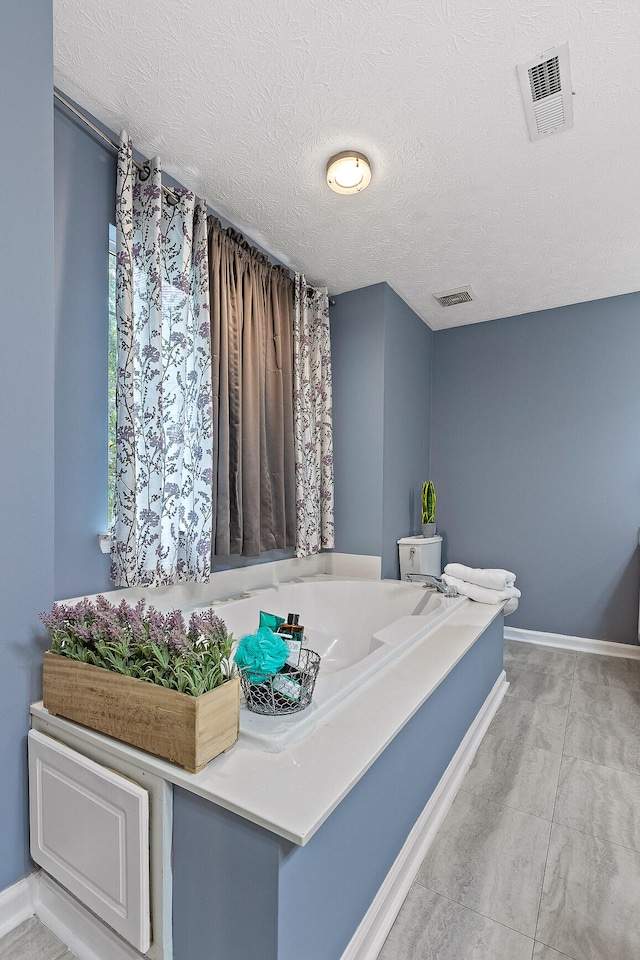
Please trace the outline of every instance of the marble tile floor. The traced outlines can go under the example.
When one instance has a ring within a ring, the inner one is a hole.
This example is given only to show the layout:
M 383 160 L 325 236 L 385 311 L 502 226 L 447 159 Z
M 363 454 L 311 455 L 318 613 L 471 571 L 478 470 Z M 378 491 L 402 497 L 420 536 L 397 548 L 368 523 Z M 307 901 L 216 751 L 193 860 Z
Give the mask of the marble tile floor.
M 377 960 L 638 960 L 640 953 L 640 661 L 566 651 L 505 640 L 505 670 L 511 686 L 487 732 L 459 792 L 426 857 Z
M 50 930 L 35 917 L 31 917 L 0 939 L 0 960 L 76 960 L 75 956 L 67 948 Z

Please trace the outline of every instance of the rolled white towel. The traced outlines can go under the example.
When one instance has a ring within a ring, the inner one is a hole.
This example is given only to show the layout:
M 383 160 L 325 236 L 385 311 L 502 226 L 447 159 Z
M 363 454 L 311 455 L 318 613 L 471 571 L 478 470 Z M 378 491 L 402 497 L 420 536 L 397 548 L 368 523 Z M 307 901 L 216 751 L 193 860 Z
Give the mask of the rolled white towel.
M 483 587 L 449 575 L 445 573 L 442 577 L 443 582 L 448 585 L 455 587 L 458 593 L 478 602 L 490 604 L 497 604 L 509 599 L 514 598 L 518 599 L 522 596 L 520 590 L 511 585 L 499 590 Z
M 509 571 L 501 569 L 490 569 L 472 568 L 460 563 L 448 563 L 444 569 L 444 573 L 451 576 L 488 589 L 501 590 L 513 586 L 517 576 Z

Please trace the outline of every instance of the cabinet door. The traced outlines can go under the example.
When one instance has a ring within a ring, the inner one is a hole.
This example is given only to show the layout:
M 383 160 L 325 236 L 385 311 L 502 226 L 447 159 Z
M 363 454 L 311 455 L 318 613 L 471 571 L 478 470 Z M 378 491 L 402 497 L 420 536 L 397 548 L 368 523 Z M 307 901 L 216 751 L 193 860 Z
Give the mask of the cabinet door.
M 29 736 L 30 828 L 32 858 L 43 868 L 143 954 L 150 948 L 149 877 L 149 824 L 148 793 L 139 785 L 85 757 L 52 738 L 31 729 Z

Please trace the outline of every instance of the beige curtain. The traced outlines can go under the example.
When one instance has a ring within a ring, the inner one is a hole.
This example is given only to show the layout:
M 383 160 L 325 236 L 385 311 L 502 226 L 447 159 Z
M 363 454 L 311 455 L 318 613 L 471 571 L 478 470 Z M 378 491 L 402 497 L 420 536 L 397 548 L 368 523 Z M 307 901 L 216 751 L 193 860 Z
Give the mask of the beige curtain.
M 254 557 L 265 551 L 294 546 L 296 540 L 292 364 L 292 280 L 283 268 L 272 266 L 264 255 L 248 245 L 242 236 L 231 229 L 224 230 L 217 218 L 208 218 L 212 366 L 214 459 L 213 476 L 213 556 L 236 554 Z

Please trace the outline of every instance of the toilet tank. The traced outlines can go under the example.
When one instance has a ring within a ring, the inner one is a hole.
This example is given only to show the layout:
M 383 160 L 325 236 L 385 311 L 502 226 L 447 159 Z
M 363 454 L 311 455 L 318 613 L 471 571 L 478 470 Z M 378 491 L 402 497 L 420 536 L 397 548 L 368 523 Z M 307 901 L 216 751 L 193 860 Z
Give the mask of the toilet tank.
M 441 554 L 442 536 L 427 538 L 420 536 L 402 538 L 398 540 L 400 569 L 400 575 L 403 579 L 407 573 L 417 573 L 440 577 L 442 571 L 441 562 Z

